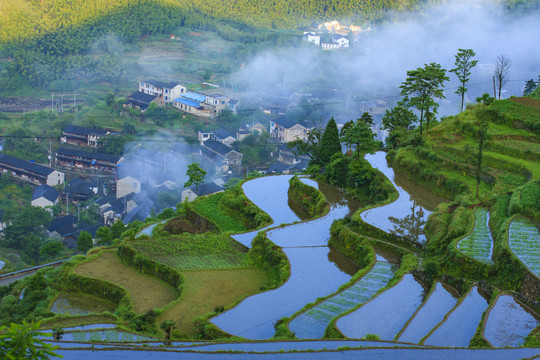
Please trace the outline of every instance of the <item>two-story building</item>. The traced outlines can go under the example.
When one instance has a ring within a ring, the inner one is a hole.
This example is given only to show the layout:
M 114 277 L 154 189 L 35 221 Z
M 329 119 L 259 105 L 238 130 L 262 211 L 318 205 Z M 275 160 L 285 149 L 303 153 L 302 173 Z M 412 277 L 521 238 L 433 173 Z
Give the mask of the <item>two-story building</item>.
M 23 160 L 0 152 L 0 171 L 6 174 L 10 174 L 17 178 L 37 185 L 46 184 L 50 186 L 59 185 L 64 183 L 65 177 L 64 173 L 49 167 L 34 162 Z
M 215 164 L 217 171 L 227 172 L 231 166 L 240 166 L 242 162 L 243 155 L 230 147 L 222 143 L 212 139 L 208 139 L 201 144 L 200 151 L 200 155 L 205 157 Z
M 157 97 L 163 99 L 167 103 L 171 103 L 177 98 L 186 92 L 186 88 L 178 83 L 174 82 L 167 83 L 156 80 L 145 80 L 139 82 L 139 92 Z
M 209 139 L 215 140 L 229 146 L 236 141 L 235 135 L 224 129 L 218 129 L 211 131 L 198 131 L 198 139 L 201 144 L 205 141 Z
M 332 40 L 328 43 L 321 43 L 321 48 L 324 50 L 335 50 L 345 48 L 349 48 L 349 39 L 346 37 L 342 35 L 336 34 L 334 34 L 331 39 Z
M 60 139 L 61 143 L 65 143 L 73 145 L 86 146 L 96 148 L 99 146 L 99 140 L 108 135 L 112 133 L 107 130 L 99 129 L 95 129 L 72 125 L 66 125 L 63 131 L 62 135 Z
M 59 148 L 55 154 L 55 160 L 57 165 L 72 167 L 89 170 L 116 173 L 118 164 L 122 164 L 124 160 L 122 157 L 114 155 L 96 152 L 92 152 L 75 149 L 65 148 Z
M 224 110 L 228 108 L 229 100 L 230 100 L 227 96 L 216 94 L 205 94 L 197 92 L 187 92 L 179 97 L 173 99 L 172 106 L 180 110 L 197 116 L 206 117 L 214 117 L 219 115 Z
M 307 140 L 307 133 L 309 129 L 288 118 L 284 117 L 280 117 L 270 121 L 270 135 L 275 138 L 278 142 L 285 143 L 290 142 L 297 139 L 303 140 Z

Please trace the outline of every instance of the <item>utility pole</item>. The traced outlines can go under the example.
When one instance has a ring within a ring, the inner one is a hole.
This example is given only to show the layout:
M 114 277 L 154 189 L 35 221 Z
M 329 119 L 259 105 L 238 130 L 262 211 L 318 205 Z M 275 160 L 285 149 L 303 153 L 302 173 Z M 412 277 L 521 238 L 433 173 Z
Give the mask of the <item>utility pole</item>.
M 68 215 L 69 213 L 69 193 L 66 193 L 66 205 L 67 209 L 66 211 Z
M 52 93 L 51 96 L 51 113 L 54 113 L 54 93 Z

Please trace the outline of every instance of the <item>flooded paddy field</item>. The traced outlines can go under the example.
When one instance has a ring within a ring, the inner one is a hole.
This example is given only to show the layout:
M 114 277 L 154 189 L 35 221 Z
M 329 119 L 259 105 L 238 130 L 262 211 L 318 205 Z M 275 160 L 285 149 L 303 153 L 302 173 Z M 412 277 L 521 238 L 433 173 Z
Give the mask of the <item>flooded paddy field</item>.
M 483 312 L 488 308 L 488 302 L 479 292 L 475 285 L 465 297 L 461 303 L 452 311 L 448 317 L 423 343 L 429 345 L 447 347 L 468 347 L 470 341 L 473 337 L 480 322 Z
M 426 242 L 426 238 L 423 232 L 423 228 L 429 216 L 437 204 L 444 201 L 444 199 L 424 189 L 420 190 L 418 185 L 413 184 L 402 176 L 400 179 L 400 184 L 396 184 L 396 176 L 393 169 L 388 166 L 385 157 L 387 153 L 381 152 L 377 152 L 374 154 L 365 156 L 365 159 L 375 168 L 382 172 L 392 183 L 397 189 L 399 196 L 397 200 L 389 204 L 383 206 L 370 209 L 360 214 L 361 218 L 366 222 L 387 232 L 396 234 L 422 244 Z M 411 187 L 411 192 L 407 191 L 404 187 Z
M 117 305 L 113 303 L 90 295 L 82 294 L 77 294 L 61 293 L 52 304 L 50 311 L 57 314 L 72 315 L 86 315 L 92 313 L 100 313 L 106 311 L 112 312 L 116 309 Z
M 401 334 L 397 340 L 403 342 L 420 343 L 423 337 L 424 337 L 443 320 L 447 313 L 451 311 L 455 306 L 459 299 L 456 291 L 438 282 L 435 286 L 435 288 L 422 306 L 412 319 L 405 329 Z
M 411 274 L 406 274 L 398 284 L 382 293 L 356 310 L 337 320 L 336 327 L 340 330 L 342 334 L 349 338 L 363 338 L 370 334 L 376 335 L 383 340 L 393 340 L 422 303 L 425 296 L 425 289 L 422 284 L 415 279 Z
M 333 318 L 346 312 L 369 300 L 381 289 L 385 287 L 392 277 L 398 265 L 395 265 L 381 261 L 377 261 L 373 268 L 357 282 L 348 288 L 332 297 L 324 301 L 298 316 L 290 322 L 289 328 L 299 339 L 322 338 L 327 327 Z
M 485 321 L 483 335 L 484 338 L 495 347 L 517 347 L 523 345 L 525 338 L 534 329 L 540 324 L 540 320 L 539 316 L 509 295 L 500 295 L 491 309 Z

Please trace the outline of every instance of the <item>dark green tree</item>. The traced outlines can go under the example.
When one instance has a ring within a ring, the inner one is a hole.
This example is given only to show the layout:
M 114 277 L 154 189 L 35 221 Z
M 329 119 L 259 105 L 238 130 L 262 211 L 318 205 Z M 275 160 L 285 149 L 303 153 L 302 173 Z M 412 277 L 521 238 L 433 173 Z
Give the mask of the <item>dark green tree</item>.
M 463 110 L 465 93 L 467 92 L 466 84 L 469 80 L 469 76 L 471 75 L 471 69 L 477 64 L 478 60 L 472 60 L 476 55 L 472 49 L 459 49 L 457 54 L 455 56 L 455 68 L 449 71 L 455 73 L 459 80 L 461 84 L 458 88 L 455 93 L 461 96 L 461 113 Z
M 56 255 L 64 249 L 64 246 L 62 242 L 58 241 L 53 241 L 45 244 L 41 247 L 40 252 L 43 255 L 45 255 L 53 258 L 53 260 L 55 259 Z
M 370 125 L 373 125 L 373 117 L 368 112 L 364 112 L 358 120 L 366 123 Z
M 382 128 L 390 132 L 394 131 L 397 127 L 405 130 L 411 130 L 414 124 L 418 121 L 418 117 L 414 113 L 408 109 L 402 106 L 398 105 L 390 110 L 386 110 L 385 114 L 382 120 L 383 127 Z
M 422 133 L 423 122 L 425 114 L 426 126 L 426 132 L 429 133 L 429 123 L 431 119 L 436 113 L 439 105 L 435 100 L 444 98 L 443 89 L 443 82 L 450 80 L 446 75 L 446 70 L 441 68 L 441 64 L 431 63 L 415 70 L 407 71 L 407 78 L 400 87 L 402 96 L 404 96 L 402 104 L 407 108 L 414 107 L 420 112 L 420 133 Z
M 110 228 L 111 232 L 111 240 L 120 239 L 121 235 L 124 231 L 125 230 L 125 226 L 123 222 L 121 220 L 117 220 Z
M 523 95 L 523 96 L 527 96 L 528 95 L 537 88 L 537 85 L 533 79 L 529 79 L 525 84 Z
M 368 153 L 372 153 L 380 148 L 380 143 L 374 139 L 375 135 L 372 130 L 368 123 L 358 120 L 352 128 L 347 131 L 344 138 L 346 143 L 355 144 L 356 148 L 355 150 L 358 155 L 358 160 L 362 156 Z
M 489 105 L 495 101 L 495 98 L 491 97 L 490 97 L 488 93 L 484 93 L 481 97 L 477 97 L 476 100 L 476 102 L 480 104 Z
M 333 117 L 329 121 L 326 127 L 321 139 L 320 154 L 320 160 L 323 165 L 327 164 L 330 160 L 333 155 L 337 153 L 341 153 L 341 145 L 337 125 Z
M 193 163 L 189 165 L 187 170 L 186 173 L 189 179 L 188 180 L 184 185 L 184 187 L 188 187 L 192 185 L 196 185 L 197 196 L 198 194 L 199 185 L 203 183 L 206 174 L 206 170 L 202 169 L 198 163 Z
M 354 126 L 354 122 L 355 121 L 351 120 L 347 122 L 346 122 L 340 131 L 340 140 L 345 144 L 347 148 L 347 152 L 348 152 L 352 144 L 347 143 L 345 140 L 346 137 L 345 136 L 348 131 Z
M 40 239 L 45 238 L 45 231 L 44 226 L 48 225 L 51 219 L 50 213 L 46 210 L 40 207 L 28 206 L 30 207 L 22 207 L 10 221 L 10 224 L 5 227 L 4 234 L 7 246 L 19 249 L 23 249 L 27 247 L 28 239 L 29 241 L 28 235 L 34 235 Z M 36 250 L 39 255 L 39 248 L 41 244 L 39 243 Z
M 111 244 L 112 240 L 112 233 L 110 228 L 106 226 L 101 226 L 103 227 L 98 228 L 96 232 L 96 236 L 97 244 L 102 245 L 107 245 Z
M 82 251 L 80 252 L 86 253 L 89 249 L 93 247 L 93 242 L 91 234 L 86 231 L 82 231 L 79 235 L 78 239 L 77 240 L 77 250 Z

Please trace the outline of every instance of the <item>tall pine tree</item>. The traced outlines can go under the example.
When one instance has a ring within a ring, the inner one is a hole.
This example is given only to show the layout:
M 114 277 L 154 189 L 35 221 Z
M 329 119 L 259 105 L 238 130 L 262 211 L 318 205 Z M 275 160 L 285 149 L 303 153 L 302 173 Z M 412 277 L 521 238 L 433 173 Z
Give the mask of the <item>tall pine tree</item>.
M 320 153 L 320 159 L 322 166 L 328 163 L 333 155 L 337 153 L 341 153 L 341 145 L 337 125 L 333 117 L 332 117 L 328 123 L 322 136 L 321 142 Z

